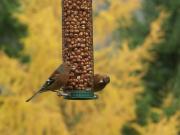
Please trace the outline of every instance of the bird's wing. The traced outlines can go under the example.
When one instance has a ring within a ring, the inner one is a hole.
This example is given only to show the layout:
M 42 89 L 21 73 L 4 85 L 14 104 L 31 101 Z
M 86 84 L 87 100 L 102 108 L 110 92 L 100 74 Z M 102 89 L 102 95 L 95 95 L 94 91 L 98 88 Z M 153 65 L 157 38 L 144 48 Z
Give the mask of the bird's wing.
M 70 65 L 69 67 L 66 63 L 64 63 L 62 64 L 58 67 L 56 71 L 60 74 L 69 74 L 71 67 L 70 69 Z
M 42 86 L 40 90 L 41 91 L 48 90 L 48 87 L 54 83 L 55 79 L 51 78 L 49 78 Z
M 62 73 L 64 72 L 64 64 L 61 64 L 58 69 L 59 72 Z
M 65 69 L 65 65 L 63 64 L 61 64 L 57 69 L 58 72 L 60 73 L 64 73 Z

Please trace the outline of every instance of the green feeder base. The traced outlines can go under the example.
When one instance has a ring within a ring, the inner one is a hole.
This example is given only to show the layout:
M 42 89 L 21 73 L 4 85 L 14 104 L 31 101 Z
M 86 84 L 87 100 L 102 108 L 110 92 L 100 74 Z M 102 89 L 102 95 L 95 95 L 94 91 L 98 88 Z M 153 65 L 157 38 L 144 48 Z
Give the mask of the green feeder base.
M 73 91 L 69 91 L 67 96 L 66 94 L 64 97 L 64 99 L 73 100 L 91 100 L 99 98 L 97 96 L 97 95 L 94 94 L 94 92 L 87 90 L 89 91 L 81 90 L 71 90 Z

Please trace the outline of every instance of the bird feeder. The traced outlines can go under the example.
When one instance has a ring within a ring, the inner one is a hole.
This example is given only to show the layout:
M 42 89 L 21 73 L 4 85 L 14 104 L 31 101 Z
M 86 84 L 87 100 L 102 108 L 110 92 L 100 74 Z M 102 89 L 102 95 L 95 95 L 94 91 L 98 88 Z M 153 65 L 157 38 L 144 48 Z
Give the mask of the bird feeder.
M 62 54 L 63 62 L 68 64 L 71 65 L 72 69 L 71 68 L 69 80 L 67 84 L 63 89 L 64 93 L 69 93 L 66 95 L 64 95 L 64 99 L 79 100 L 95 99 L 98 97 L 94 94 L 93 90 L 94 80 L 93 78 L 94 74 L 94 66 L 93 45 L 93 30 L 92 9 L 92 0 L 62 0 Z

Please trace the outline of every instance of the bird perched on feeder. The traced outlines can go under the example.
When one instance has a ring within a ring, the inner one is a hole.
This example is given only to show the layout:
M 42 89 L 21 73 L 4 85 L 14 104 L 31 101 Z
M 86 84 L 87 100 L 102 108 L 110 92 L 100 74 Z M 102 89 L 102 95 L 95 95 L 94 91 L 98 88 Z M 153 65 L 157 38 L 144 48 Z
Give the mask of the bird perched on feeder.
M 41 93 L 49 91 L 58 92 L 57 90 L 65 86 L 69 78 L 69 73 L 71 69 L 70 66 L 69 66 L 65 63 L 63 64 L 61 64 L 51 75 L 48 79 L 42 86 L 39 91 L 38 91 L 31 97 L 27 100 L 25 101 L 28 102 L 36 96 L 40 94 Z
M 94 77 L 94 90 L 92 91 L 97 92 L 102 91 L 105 87 L 110 81 L 110 77 L 106 75 L 95 74 Z

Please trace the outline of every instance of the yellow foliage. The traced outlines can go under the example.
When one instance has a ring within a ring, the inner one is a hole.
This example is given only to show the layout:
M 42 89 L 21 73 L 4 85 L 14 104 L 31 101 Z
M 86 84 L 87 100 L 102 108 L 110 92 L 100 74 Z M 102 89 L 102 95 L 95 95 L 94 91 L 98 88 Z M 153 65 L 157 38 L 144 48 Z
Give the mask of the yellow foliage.
M 108 47 L 103 46 L 102 49 L 95 51 L 95 71 L 103 74 L 107 73 L 111 78 L 111 82 L 102 93 L 99 94 L 99 99 L 94 101 L 68 101 L 61 99 L 52 93 L 44 93 L 33 101 L 29 103 L 25 103 L 25 101 L 47 78 L 53 69 L 61 63 L 61 29 L 60 18 L 61 14 L 60 10 L 61 0 L 21 0 L 24 12 L 19 16 L 20 20 L 28 25 L 29 34 L 23 41 L 25 45 L 25 52 L 30 55 L 31 61 L 26 65 L 22 65 L 15 59 L 10 58 L 0 52 L 1 63 L 0 61 L 0 85 L 8 92 L 0 96 L 0 135 L 43 135 L 41 134 L 50 135 L 98 135 L 102 134 L 107 135 L 119 135 L 122 127 L 126 122 L 135 119 L 135 99 L 137 94 L 143 90 L 143 86 L 141 84 L 141 78 L 146 70 L 146 65 L 141 63 L 142 59 L 152 60 L 154 56 L 149 51 L 154 43 L 160 42 L 163 34 L 160 28 L 164 17 L 163 12 L 156 21 L 152 23 L 150 35 L 146 39 L 143 44 L 136 49 L 131 50 L 128 45 L 128 41 L 122 43 L 121 48 L 116 47 L 114 41 L 108 42 Z M 136 10 L 139 6 L 139 0 L 112 0 L 114 1 L 107 0 L 110 4 L 108 9 L 102 10 L 94 19 L 94 29 L 95 47 L 98 48 L 101 43 L 107 42 L 108 37 L 117 27 L 117 20 L 122 17 L 129 20 L 132 11 Z M 163 119 L 157 125 L 153 124 L 148 125 L 147 129 L 140 129 L 140 132 L 151 131 L 151 134 L 160 134 L 160 127 L 164 124 L 163 131 L 164 132 L 171 128 L 170 134 L 163 134 L 166 135 L 173 135 L 176 131 L 174 127 L 177 125 L 176 116 L 174 116 L 170 121 Z M 106 0 L 98 0 L 99 4 L 103 3 Z M 133 74 L 138 71 L 138 75 Z M 157 130 L 153 131 L 153 130 L 157 126 Z
M 59 112 L 58 105 L 57 107 L 56 103 L 51 102 L 51 104 L 45 104 L 41 102 L 42 103 L 31 104 L 27 105 L 27 103 L 25 103 L 24 99 L 20 99 L 20 97 L 14 96 L 10 96 L 8 97 L 1 97 L 0 100 L 1 105 L 0 110 L 1 115 L 0 116 L 0 120 L 1 124 L 0 129 L 0 134 L 3 135 L 12 135 L 10 134 L 17 135 L 23 134 L 28 135 L 40 135 L 44 134 L 51 135 L 55 135 L 60 133 L 63 135 L 68 135 L 68 130 L 67 132 L 66 126 L 62 121 L 64 120 L 63 119 Z

